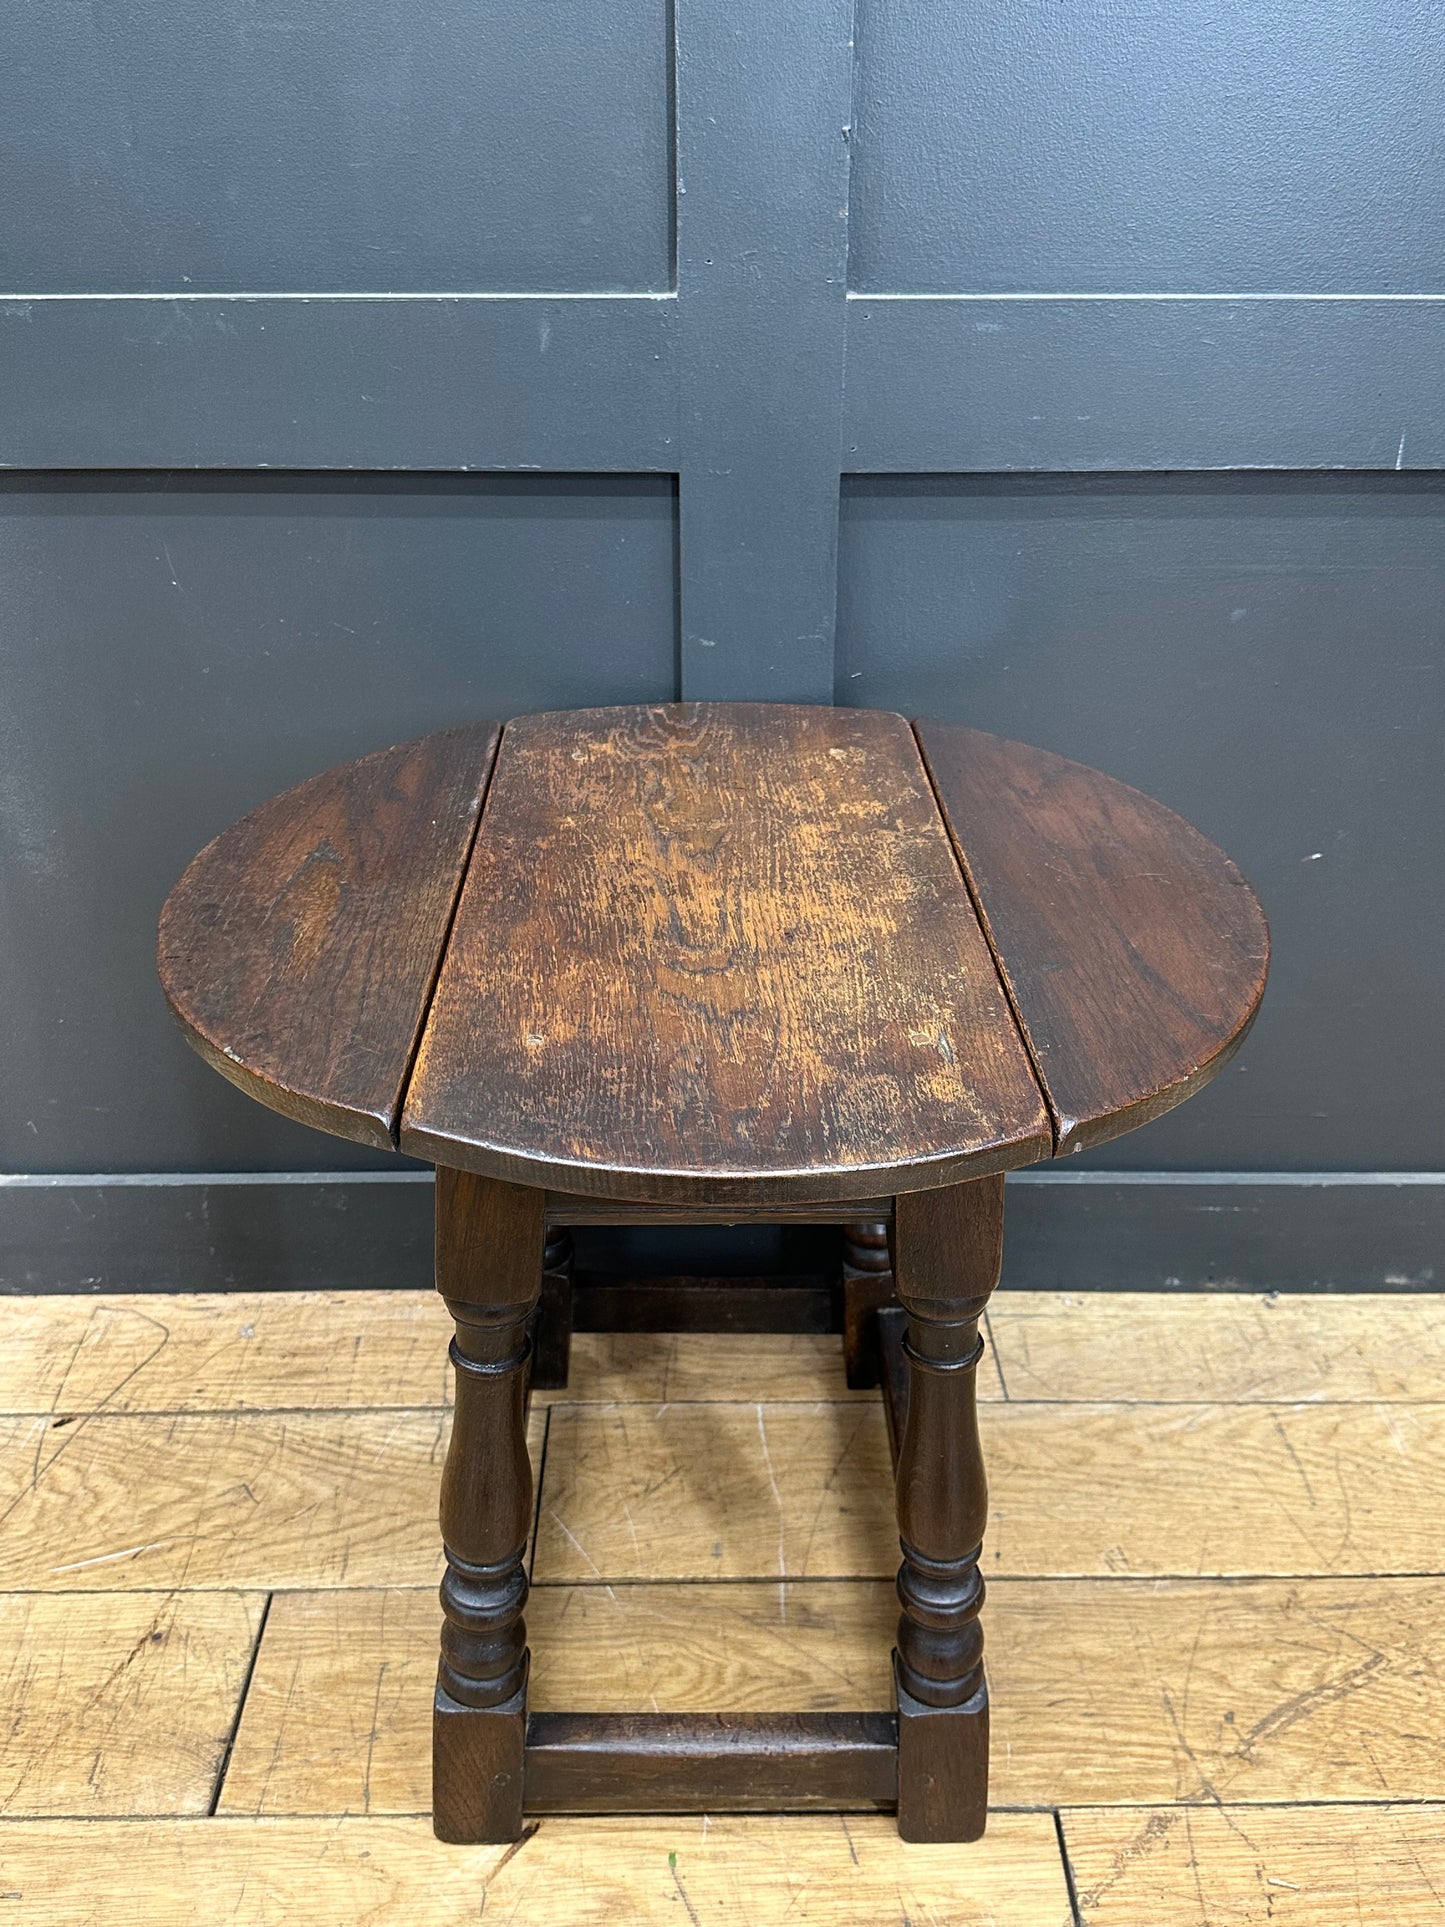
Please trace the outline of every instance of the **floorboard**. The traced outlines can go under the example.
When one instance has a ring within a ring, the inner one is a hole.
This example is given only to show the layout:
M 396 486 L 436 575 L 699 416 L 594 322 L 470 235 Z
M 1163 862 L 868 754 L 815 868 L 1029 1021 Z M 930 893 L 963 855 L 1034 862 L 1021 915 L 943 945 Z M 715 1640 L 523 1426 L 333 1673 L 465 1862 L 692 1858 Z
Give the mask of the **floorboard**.
M 141 1813 L 206 1814 L 245 1683 L 261 1618 L 263 1596 L 252 1593 L 181 1593 L 95 1595 L 0 1595 L 0 1814 L 9 1819 L 30 1815 L 92 1817 Z
M 0 1297 L 0 1415 L 262 1411 L 441 1407 L 451 1402 L 451 1375 L 446 1352 L 453 1327 L 436 1293 L 414 1290 L 170 1295 Z M 846 1392 L 841 1336 L 834 1335 L 575 1333 L 569 1402 L 732 1398 L 741 1380 L 753 1395 L 766 1400 L 868 1397 Z M 980 1397 L 1002 1398 L 1002 1386 L 991 1361 L 980 1372 Z
M 1007 1291 L 996 1294 L 988 1314 L 996 1355 L 1013 1399 L 1284 1403 L 1300 1400 L 1426 1401 L 1439 1398 L 1445 1381 L 1445 1296 L 1402 1294 L 1148 1293 Z
M 258 1588 L 427 1582 L 441 1573 L 436 1494 L 450 1422 L 448 1411 L 240 1413 L 161 1416 L 79 1415 L 61 1430 L 39 1418 L 0 1419 L 0 1589 L 72 1590 Z M 532 1413 L 531 1446 L 538 1452 L 547 1413 Z
M 990 1587 L 986 1620 L 995 1754 L 992 1793 L 1004 1805 L 1445 1798 L 1445 1630 L 1437 1580 L 1197 1582 L 1004 1580 Z M 792 1584 L 544 1586 L 534 1591 L 527 1615 L 533 1649 L 531 1702 L 537 1710 L 867 1710 L 891 1705 L 888 1657 L 898 1605 L 889 1582 L 800 1581 Z M 273 1605 L 221 1804 L 224 1811 L 278 1814 L 424 1811 L 428 1803 L 428 1735 L 439 1613 L 431 1592 L 335 1592 L 279 1596 Z
M 999 1814 L 981 1842 L 967 1849 L 902 1844 L 885 1816 L 543 1820 L 518 1849 L 442 1847 L 424 1819 L 244 1820 L 157 1823 L 24 1823 L 0 1829 L 0 1889 L 7 1921 L 29 1927 L 211 1927 L 278 1927 L 278 1923 L 394 1923 L 401 1927 L 448 1927 L 479 1919 L 530 1927 L 859 1927 L 1069 1927 L 1069 1902 L 1051 1815 Z
M 1085 1927 L 1404 1927 L 1445 1919 L 1445 1618 L 1437 1608 L 1445 1562 L 1445 1295 L 1372 1299 L 1009 1293 L 995 1299 L 982 1425 L 993 1495 L 985 1562 L 997 1811 L 979 1847 L 902 1849 L 887 1818 L 546 1820 L 518 1852 L 440 1848 L 429 1832 L 429 1713 L 438 1619 L 437 1483 L 449 1424 L 445 1316 L 427 1293 L 0 1300 L 0 1896 L 15 1921 L 117 1926 L 345 1919 L 420 1927 L 485 1914 L 529 1927 L 615 1922 L 1071 1925 L 1064 1848 Z M 580 1334 L 569 1388 L 536 1401 L 529 1440 L 541 1481 L 532 1604 L 533 1704 L 543 1710 L 850 1710 L 887 1705 L 896 1540 L 879 1400 L 844 1392 L 837 1338 Z
M 1064 1835 L 1076 1881 L 1083 1927 L 1304 1927 L 1436 1927 L 1445 1916 L 1445 1808 L 1438 1806 L 1379 1806 L 1106 1810 L 1065 1814 Z
M 1024 1403 L 1015 1400 L 988 1408 L 980 1418 L 991 1496 L 984 1562 L 987 1576 L 1174 1576 L 1415 1573 L 1445 1570 L 1445 1405 L 1344 1403 L 1255 1406 Z M 536 1576 L 550 1580 L 889 1576 L 897 1561 L 885 1431 L 878 1406 L 757 1404 L 572 1406 L 554 1406 L 537 1547 Z

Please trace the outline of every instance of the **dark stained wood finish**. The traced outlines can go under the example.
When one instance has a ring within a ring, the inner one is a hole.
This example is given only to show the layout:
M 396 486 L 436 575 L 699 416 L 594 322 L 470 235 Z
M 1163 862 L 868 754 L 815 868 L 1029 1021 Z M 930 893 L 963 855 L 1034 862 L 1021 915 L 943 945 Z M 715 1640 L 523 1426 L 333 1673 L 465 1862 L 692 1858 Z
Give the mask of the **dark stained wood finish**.
M 569 1373 L 571 1338 L 574 1326 L 573 1253 L 571 1232 L 562 1226 L 548 1226 L 544 1251 L 540 1296 L 529 1325 L 532 1354 L 530 1380 L 533 1389 L 558 1390 L 566 1388 Z
M 534 1504 L 524 1421 L 530 1346 L 525 1331 L 540 1290 L 544 1227 L 542 1193 L 442 1168 L 437 1173 L 437 1285 L 457 1325 L 450 1352 L 456 1375 L 455 1413 L 441 1487 L 441 1523 L 446 1563 L 440 1594 L 444 1617 L 433 1726 L 433 1812 L 438 1837 L 457 1843 L 511 1841 L 521 1834 L 528 1655 L 523 1615 L 528 1589 L 524 1558 Z
M 916 732 L 1055 1115 L 1057 1154 L 1078 1150 L 1131 1130 L 1183 1101 L 1221 1069 L 1244 1038 L 1264 992 L 1269 936 L 1261 908 L 1234 863 L 1189 824 L 1147 795 L 1062 757 L 961 726 L 925 721 Z
M 986 1483 L 977 1427 L 976 1369 L 984 1348 L 978 1322 L 1000 1274 L 1004 1205 L 1002 1176 L 897 1198 L 893 1237 L 896 1290 L 908 1322 L 903 1347 L 910 1378 L 896 1465 L 897 1512 L 903 1558 L 897 1582 L 901 1608 L 895 1662 L 899 1711 L 899 1831 L 906 1840 L 965 1841 L 981 1836 L 986 1820 L 988 1703 L 979 1615 L 985 1593 L 979 1565 L 987 1507 Z
M 548 1191 L 547 1196 L 548 1225 L 583 1226 L 730 1225 L 751 1223 L 824 1225 L 862 1220 L 892 1222 L 893 1202 L 892 1196 L 796 1203 L 772 1200 L 756 1208 L 741 1200 L 726 1205 L 637 1203 L 621 1199 L 595 1198 Z
M 844 1227 L 843 1254 L 843 1329 L 846 1381 L 850 1389 L 869 1389 L 879 1383 L 880 1365 L 876 1316 L 881 1308 L 894 1302 L 892 1264 L 889 1247 L 892 1210 L 877 1217 L 851 1220 Z
M 882 1389 L 892 1462 L 896 1478 L 898 1460 L 908 1412 L 909 1366 L 905 1343 L 907 1328 L 907 1315 L 901 1306 L 892 1303 L 875 1312 L 875 1338 L 879 1360 L 879 1382 Z
M 674 1812 L 867 1809 L 893 1806 L 897 1793 L 897 1723 L 892 1713 L 839 1713 L 791 1714 L 535 1714 L 528 1722 L 525 1762 L 526 1804 L 529 1812 Z
M 896 1652 L 894 1657 L 898 1721 L 898 1830 L 904 1840 L 961 1843 L 980 1839 L 986 1830 L 989 1762 L 990 1710 L 986 1684 L 981 1681 L 975 1694 L 958 1707 L 934 1707 L 914 1699 L 903 1683 L 903 1670 Z
M 439 1683 L 435 1689 L 433 1711 L 433 1830 L 438 1839 L 453 1844 L 509 1842 L 521 1837 L 526 1709 L 525 1667 L 522 1685 L 509 1701 L 481 1711 L 452 1700 Z
M 750 705 L 673 706 L 528 717 L 506 729 L 493 793 L 467 864 L 498 733 L 480 723 L 381 752 L 300 785 L 224 833 L 191 864 L 165 906 L 158 950 L 163 985 L 190 1042 L 216 1069 L 263 1102 L 327 1131 L 420 1155 L 555 1190 L 548 1215 L 593 1209 L 703 1211 L 717 1222 L 765 1203 L 784 1213 L 882 1215 L 862 1194 L 934 1186 L 1102 1142 L 1172 1107 L 1214 1075 L 1242 1040 L 1262 993 L 1269 943 L 1260 909 L 1230 860 L 1163 805 L 1066 759 L 951 724 L 917 725 L 937 801 L 901 719 L 876 713 Z
M 590 1194 L 675 1203 L 825 1199 L 926 1184 L 1032 1162 L 1052 1144 L 1047 1113 L 906 723 L 881 713 L 784 706 L 702 704 L 535 715 L 508 726 L 402 1114 L 402 1149 L 501 1178 Z
M 456 1409 L 441 1491 L 444 1620 L 434 1716 L 434 1827 L 449 1842 L 519 1839 L 524 1811 L 680 1811 L 893 1805 L 907 1840 L 969 1841 L 985 1826 L 989 1717 L 980 1620 L 986 1487 L 975 1412 L 980 1317 L 1000 1272 L 1004 1170 L 1120 1134 L 1189 1096 L 1237 1048 L 1261 997 L 1269 944 L 1259 907 L 1229 860 L 1170 811 L 1092 770 L 976 731 L 864 712 L 746 705 L 673 705 L 522 718 L 502 735 L 482 724 L 383 752 L 303 785 L 230 830 L 199 856 L 167 902 L 159 940 L 162 981 L 192 1044 L 243 1089 L 308 1124 L 437 1161 L 437 1284 L 455 1320 Z M 894 1459 L 901 1558 L 894 1714 L 527 1715 L 526 1568 L 533 1496 L 524 1425 L 528 1385 L 564 1386 L 571 1324 L 583 1329 L 845 1329 L 850 1383 L 883 1381 Z M 844 1275 L 788 1281 L 572 1278 L 569 1224 L 752 1221 L 842 1223 Z
M 308 1126 L 392 1149 L 400 1105 L 495 753 L 498 726 L 484 721 L 370 755 L 299 785 L 228 829 L 197 856 L 173 890 L 161 916 L 158 952 L 160 981 L 189 1042 L 212 1066 L 250 1095 Z
M 835 1283 L 822 1276 L 791 1274 L 755 1277 L 633 1277 L 601 1273 L 577 1273 L 573 1283 L 573 1322 L 575 1330 L 616 1332 L 823 1333 L 839 1330 Z

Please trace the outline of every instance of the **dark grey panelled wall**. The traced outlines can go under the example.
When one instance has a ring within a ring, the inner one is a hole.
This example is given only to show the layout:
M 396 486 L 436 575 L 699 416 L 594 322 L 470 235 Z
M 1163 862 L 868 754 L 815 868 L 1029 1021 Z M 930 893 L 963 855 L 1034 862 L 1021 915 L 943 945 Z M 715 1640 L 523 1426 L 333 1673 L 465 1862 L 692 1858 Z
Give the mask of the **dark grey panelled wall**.
M 0 1285 L 365 1280 L 421 1275 L 424 1191 L 375 1177 L 386 1162 L 268 1116 L 202 1069 L 171 1032 L 151 976 L 151 929 L 163 892 L 193 849 L 252 802 L 329 761 L 470 714 L 685 695 L 859 702 L 963 718 L 1092 760 L 1170 800 L 1236 853 L 1270 908 L 1278 956 L 1264 1015 L 1236 1066 L 1187 1109 L 1070 1170 L 1019 1184 L 1015 1275 L 1058 1282 L 1420 1283 L 1442 1268 L 1445 952 L 1438 761 L 1445 592 L 1445 200 L 1438 132 L 1445 34 L 1405 0 L 1260 9 L 1184 0 L 920 7 L 916 0 L 469 1 L 440 11 L 387 0 L 153 6 L 15 0 L 0 13 L 0 998 L 5 1013 Z M 265 1179 L 321 1168 L 344 1176 L 312 1186 Z
M 0 756 L 6 815 L 6 916 L 0 926 L 0 963 L 11 1022 L 0 1158 L 7 1171 L 163 1170 L 384 1165 L 385 1160 L 294 1126 L 250 1102 L 233 1103 L 172 1026 L 152 985 L 155 909 L 199 844 L 272 792 L 337 759 L 463 716 L 573 702 L 643 701 L 671 690 L 675 673 L 674 488 L 670 478 L 92 475 L 0 478 L 0 576 L 9 586 L 0 637 Z M 569 639 L 566 654 L 538 648 L 540 636 Z

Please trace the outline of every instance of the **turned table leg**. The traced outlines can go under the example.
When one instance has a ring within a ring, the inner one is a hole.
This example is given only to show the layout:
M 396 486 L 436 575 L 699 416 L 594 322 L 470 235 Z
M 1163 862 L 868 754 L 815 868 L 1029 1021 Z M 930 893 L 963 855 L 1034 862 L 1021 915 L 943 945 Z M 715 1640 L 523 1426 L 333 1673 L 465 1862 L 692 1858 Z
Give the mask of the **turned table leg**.
M 901 1608 L 894 1659 L 899 1719 L 899 1833 L 914 1841 L 968 1841 L 982 1836 L 986 1818 L 988 1775 L 988 1702 L 979 1614 L 985 1591 L 979 1567 L 986 1513 L 986 1484 L 976 1420 L 976 1370 L 983 1348 L 978 1322 L 1000 1272 L 1004 1181 L 1000 1175 L 895 1199 L 894 1264 L 897 1295 L 907 1314 L 908 1402 L 896 1469 L 897 1513 L 903 1558 L 897 1582 Z
M 532 1480 L 526 1442 L 525 1411 L 529 1349 L 525 1328 L 541 1289 L 545 1193 L 439 1167 L 437 1174 L 436 1283 L 457 1325 L 450 1352 L 456 1375 L 455 1416 L 441 1487 L 441 1527 L 448 1566 L 440 1588 L 444 1619 L 434 1711 L 433 1816 L 437 1837 L 454 1842 L 510 1842 L 521 1836 L 528 1657 L 523 1612 L 528 1589 L 524 1559 L 532 1512 Z

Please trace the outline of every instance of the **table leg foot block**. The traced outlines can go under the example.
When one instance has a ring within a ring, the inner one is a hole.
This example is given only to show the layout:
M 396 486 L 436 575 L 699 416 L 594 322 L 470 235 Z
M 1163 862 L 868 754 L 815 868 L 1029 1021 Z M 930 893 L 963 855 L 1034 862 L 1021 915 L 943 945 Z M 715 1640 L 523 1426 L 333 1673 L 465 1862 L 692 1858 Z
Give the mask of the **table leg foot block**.
M 433 1738 L 433 1828 L 438 1839 L 451 1844 L 502 1844 L 517 1841 L 523 1834 L 524 1747 L 527 1715 L 525 1688 L 497 1707 L 475 1708 L 460 1704 L 438 1685 L 434 1703 Z
M 904 1841 L 964 1843 L 981 1839 L 986 1827 L 989 1745 L 989 1708 L 986 1684 L 958 1708 L 938 1708 L 925 1705 L 898 1687 L 898 1831 Z

